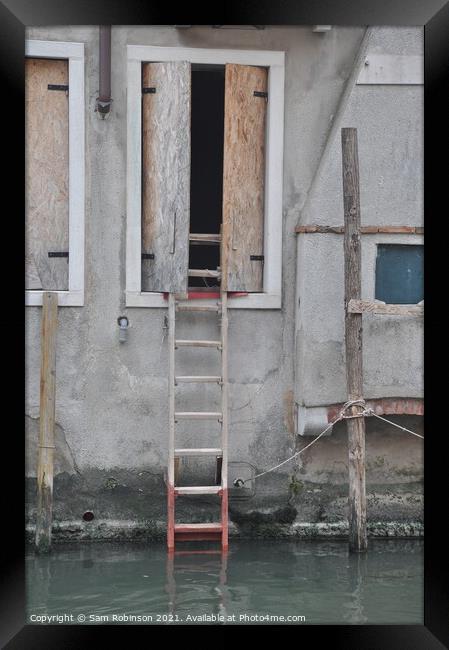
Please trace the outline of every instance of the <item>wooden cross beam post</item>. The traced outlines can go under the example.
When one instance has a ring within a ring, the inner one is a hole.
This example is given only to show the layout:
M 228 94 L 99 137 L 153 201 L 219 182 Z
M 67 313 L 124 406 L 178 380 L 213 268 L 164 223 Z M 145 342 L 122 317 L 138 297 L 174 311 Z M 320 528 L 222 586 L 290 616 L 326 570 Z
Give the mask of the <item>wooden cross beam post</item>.
M 41 329 L 41 364 L 40 387 L 40 422 L 37 473 L 37 506 L 35 544 L 37 552 L 48 552 L 51 547 L 53 488 L 54 443 L 55 399 L 56 341 L 58 298 L 56 293 L 47 292 L 43 294 L 42 322 Z
M 344 250 L 345 294 L 345 332 L 346 366 L 348 401 L 363 399 L 362 334 L 362 313 L 355 313 L 349 310 L 348 305 L 350 300 L 361 300 L 361 228 L 357 132 L 356 128 L 344 128 L 341 130 L 342 146 L 343 190 L 344 204 Z M 355 417 L 347 420 L 349 463 L 349 548 L 353 553 L 367 550 L 365 467 L 365 417 Z M 354 406 L 347 410 L 347 415 L 357 415 L 360 411 L 360 407 Z

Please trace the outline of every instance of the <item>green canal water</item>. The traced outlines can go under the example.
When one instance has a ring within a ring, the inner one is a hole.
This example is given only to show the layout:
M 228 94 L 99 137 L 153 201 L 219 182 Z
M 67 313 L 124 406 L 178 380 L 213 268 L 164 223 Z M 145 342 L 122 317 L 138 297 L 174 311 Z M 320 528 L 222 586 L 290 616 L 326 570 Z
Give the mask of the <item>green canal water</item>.
M 297 541 L 231 540 L 228 556 L 196 554 L 168 556 L 163 544 L 96 543 L 56 546 L 50 556 L 38 556 L 30 551 L 26 558 L 27 592 L 27 614 L 29 623 L 56 624 L 193 624 L 423 624 L 423 540 L 381 540 L 370 540 L 368 553 L 362 556 L 349 554 L 344 541 Z

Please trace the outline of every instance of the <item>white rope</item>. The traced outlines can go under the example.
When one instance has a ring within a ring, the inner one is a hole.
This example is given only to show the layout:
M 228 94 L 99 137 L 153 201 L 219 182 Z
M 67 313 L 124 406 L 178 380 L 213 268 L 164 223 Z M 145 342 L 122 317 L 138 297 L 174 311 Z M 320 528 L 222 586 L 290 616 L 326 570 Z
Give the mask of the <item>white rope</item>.
M 234 481 L 234 486 L 241 487 L 247 482 L 258 478 L 277 469 L 295 458 L 315 443 L 331 428 L 339 421 L 344 418 L 344 414 L 347 409 L 353 406 L 358 405 L 363 407 L 366 402 L 362 399 L 360 400 L 351 400 L 345 403 L 342 409 L 337 417 L 313 440 L 300 450 L 288 458 L 277 465 L 246 480 L 239 478 Z
M 358 417 L 373 416 L 424 440 L 425 437 L 412 431 L 376 414 L 371 408 L 367 409 L 365 407 L 365 399 L 359 399 L 357 400 L 348 400 L 343 406 L 338 416 L 313 440 L 300 450 L 285 460 L 273 467 L 250 478 L 244 480 L 238 477 L 234 482 L 234 486 L 241 487 L 247 482 L 258 478 L 277 469 L 292 460 L 314 444 L 331 428 L 340 420 L 348 419 Z M 353 406 L 359 406 L 363 408 L 362 412 L 355 415 L 346 416 L 345 412 Z
M 411 434 L 424 440 L 424 436 L 421 435 L 412 431 L 393 422 L 376 414 L 372 409 L 367 409 L 366 412 L 367 415 L 371 415 L 398 428 Z

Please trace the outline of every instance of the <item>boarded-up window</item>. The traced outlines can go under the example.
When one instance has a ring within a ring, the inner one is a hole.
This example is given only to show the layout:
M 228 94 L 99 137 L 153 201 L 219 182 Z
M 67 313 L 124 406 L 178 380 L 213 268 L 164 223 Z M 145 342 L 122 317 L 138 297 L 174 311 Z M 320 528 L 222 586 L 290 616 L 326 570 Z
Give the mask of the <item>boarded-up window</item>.
M 265 142 L 268 69 L 263 67 L 227 64 L 222 75 L 210 75 L 210 90 L 224 97 L 224 121 L 222 125 L 221 146 L 213 149 L 203 141 L 208 138 L 207 123 L 214 120 L 204 120 L 204 129 L 198 129 L 197 115 L 192 123 L 192 72 L 190 62 L 169 62 L 143 63 L 142 68 L 142 291 L 169 292 L 185 292 L 188 286 L 189 236 L 193 242 L 198 234 L 210 236 L 199 240 L 200 245 L 214 240 L 210 235 L 218 234 L 216 214 L 222 215 L 221 231 L 222 237 L 220 261 L 223 287 L 229 291 L 263 292 Z M 214 167 L 214 174 L 204 174 L 203 183 L 219 170 L 223 182 L 216 183 L 220 192 L 209 192 L 204 202 L 198 195 L 199 188 L 198 159 L 204 167 Z M 202 247 L 191 256 L 195 264 L 191 271 L 199 277 L 213 255 L 200 255 Z M 191 156 L 192 124 L 196 139 L 194 184 L 191 189 Z M 198 233 L 190 229 L 190 204 L 196 211 L 192 221 L 203 228 Z M 198 98 L 205 92 L 206 75 L 203 68 L 203 80 L 197 84 Z M 210 136 L 212 140 L 217 136 L 214 129 Z M 221 77 L 222 88 L 216 90 Z M 210 69 L 218 66 L 203 66 Z
M 257 292 L 263 290 L 263 239 L 264 205 L 265 140 L 267 69 L 259 67 L 230 64 L 226 66 L 225 87 L 225 110 L 222 243 L 223 285 L 228 291 L 240 291 Z
M 408 245 L 378 244 L 377 249 L 376 272 L 376 283 L 375 298 L 386 303 L 395 304 L 415 304 L 424 299 L 423 267 L 424 263 L 424 247 L 420 245 Z
M 187 290 L 190 180 L 190 107 L 191 77 L 190 62 L 143 63 L 142 112 L 143 126 L 142 149 L 143 173 L 142 188 L 142 291 L 182 292 Z
M 25 278 L 26 290 L 68 290 L 68 252 L 69 248 L 68 145 L 68 61 L 27 58 L 25 62 L 25 91 L 26 103 L 25 144 L 26 248 L 25 253 L 26 261 Z

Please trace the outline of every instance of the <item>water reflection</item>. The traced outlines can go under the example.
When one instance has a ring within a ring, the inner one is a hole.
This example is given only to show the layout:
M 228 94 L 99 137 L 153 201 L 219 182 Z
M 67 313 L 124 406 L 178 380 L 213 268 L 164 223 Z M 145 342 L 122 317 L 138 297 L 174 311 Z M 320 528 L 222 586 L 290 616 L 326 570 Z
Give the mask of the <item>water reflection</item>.
M 349 556 L 348 575 L 348 599 L 344 606 L 343 620 L 347 623 L 361 624 L 368 622 L 368 618 L 364 611 L 364 588 L 366 575 L 367 561 L 367 556 L 365 553 Z
M 166 588 L 168 595 L 168 608 L 174 619 L 180 607 L 177 598 L 177 575 L 181 578 L 180 592 L 182 596 L 184 606 L 189 603 L 192 594 L 197 594 L 202 583 L 206 583 L 211 599 L 214 604 L 212 613 L 217 616 L 217 622 L 226 621 L 228 614 L 226 602 L 228 596 L 227 585 L 227 574 L 228 552 L 210 550 L 203 552 L 192 550 L 167 554 L 167 583 Z M 194 601 L 192 607 L 197 606 Z
M 361 555 L 349 555 L 346 542 L 274 542 L 241 540 L 232 542 L 228 554 L 181 553 L 167 554 L 164 544 L 156 545 L 95 543 L 56 547 L 51 556 L 37 556 L 30 552 L 27 558 L 27 597 L 28 615 L 52 615 L 69 613 L 86 617 L 86 623 L 129 623 L 212 622 L 203 617 L 221 617 L 230 623 L 251 623 L 254 616 L 305 616 L 305 624 L 357 624 L 370 623 L 423 624 L 423 542 L 419 540 L 371 540 L 368 553 Z M 146 617 L 139 620 L 110 620 L 113 615 Z

